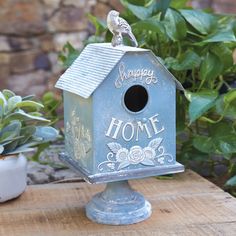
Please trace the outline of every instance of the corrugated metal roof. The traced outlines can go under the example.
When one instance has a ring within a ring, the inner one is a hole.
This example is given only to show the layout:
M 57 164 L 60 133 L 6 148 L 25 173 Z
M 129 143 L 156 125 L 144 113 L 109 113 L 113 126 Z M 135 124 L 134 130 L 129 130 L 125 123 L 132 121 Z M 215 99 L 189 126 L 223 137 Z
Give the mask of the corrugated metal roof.
M 55 87 L 65 90 L 83 97 L 84 98 L 88 98 L 108 75 L 115 66 L 127 51 L 149 51 L 144 49 L 143 49 L 124 46 L 112 47 L 110 43 L 100 43 L 98 44 L 89 44 L 82 52 L 79 56 L 67 70 L 62 74 L 57 83 Z

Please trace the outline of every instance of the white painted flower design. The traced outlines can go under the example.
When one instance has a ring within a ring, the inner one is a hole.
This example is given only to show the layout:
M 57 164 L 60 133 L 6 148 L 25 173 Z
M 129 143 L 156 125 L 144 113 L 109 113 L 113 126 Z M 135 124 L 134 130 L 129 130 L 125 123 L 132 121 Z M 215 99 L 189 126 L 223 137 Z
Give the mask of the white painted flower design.
M 70 156 L 78 160 L 85 158 L 87 154 L 90 150 L 92 145 L 91 142 L 91 135 L 89 129 L 86 129 L 84 125 L 76 114 L 74 110 L 73 110 L 71 115 L 71 119 L 70 122 L 67 122 L 65 127 L 66 131 L 66 136 L 65 140 L 66 148 Z
M 164 157 L 161 157 L 157 159 L 158 163 L 162 164 L 163 166 L 165 159 Z
M 114 170 L 115 168 L 115 163 L 108 163 L 107 165 L 110 169 Z
M 140 163 L 144 160 L 145 156 L 144 157 L 143 149 L 139 146 L 134 146 L 132 147 L 131 147 L 128 158 L 129 158 L 130 165 L 131 164 L 136 164 Z
M 101 172 L 103 170 L 103 166 L 106 166 L 112 170 L 120 170 L 130 166 L 131 165 L 141 164 L 147 166 L 163 165 L 167 162 L 171 162 L 173 160 L 173 156 L 172 155 L 165 152 L 165 147 L 161 144 L 163 139 L 161 138 L 156 138 L 152 140 L 151 140 L 147 146 L 143 148 L 139 146 L 134 146 L 129 149 L 131 150 L 129 150 L 125 148 L 120 144 L 115 142 L 108 143 L 107 145 L 110 150 L 110 151 L 107 155 L 107 160 L 103 162 L 100 163 L 98 167 Z M 157 154 L 156 152 L 158 152 L 158 156 Z M 111 158 L 116 157 L 113 159 Z
M 126 148 L 122 148 L 118 150 L 116 154 L 116 161 L 121 162 L 127 161 L 128 160 L 128 156 L 129 152 Z
M 145 147 L 143 150 L 143 154 L 144 152 L 145 159 L 149 159 L 150 160 L 154 159 L 156 154 L 154 149 L 150 147 Z

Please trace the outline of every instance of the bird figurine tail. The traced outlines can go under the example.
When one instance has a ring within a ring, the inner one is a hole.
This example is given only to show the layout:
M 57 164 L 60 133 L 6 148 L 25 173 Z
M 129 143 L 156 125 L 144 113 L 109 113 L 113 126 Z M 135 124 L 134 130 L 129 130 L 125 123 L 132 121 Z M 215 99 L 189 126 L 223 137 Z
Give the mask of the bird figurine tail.
M 128 36 L 130 39 L 133 47 L 138 47 L 138 44 L 136 39 L 132 32 L 129 32 Z

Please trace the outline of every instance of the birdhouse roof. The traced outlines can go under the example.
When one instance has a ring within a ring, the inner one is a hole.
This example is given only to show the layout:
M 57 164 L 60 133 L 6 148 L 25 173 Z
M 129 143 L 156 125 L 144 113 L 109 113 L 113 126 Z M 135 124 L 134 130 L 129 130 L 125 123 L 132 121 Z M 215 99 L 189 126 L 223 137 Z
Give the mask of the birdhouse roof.
M 79 56 L 67 70 L 61 76 L 57 82 L 55 86 L 56 87 L 78 95 L 84 98 L 88 98 L 104 80 L 120 60 L 127 52 L 140 52 L 151 51 L 146 49 L 124 46 L 120 46 L 114 47 L 109 43 L 96 43 L 87 45 Z M 170 72 L 172 78 L 173 76 Z

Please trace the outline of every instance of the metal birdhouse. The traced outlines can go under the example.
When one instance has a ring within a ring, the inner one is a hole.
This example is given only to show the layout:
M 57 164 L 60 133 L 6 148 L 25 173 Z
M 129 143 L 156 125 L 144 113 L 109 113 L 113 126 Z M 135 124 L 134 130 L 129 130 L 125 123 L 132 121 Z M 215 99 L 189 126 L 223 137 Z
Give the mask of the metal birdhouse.
M 86 213 L 89 218 L 96 222 L 115 225 L 136 223 L 149 217 L 151 213 L 151 205 L 142 195 L 132 190 L 126 180 L 180 172 L 184 171 L 184 167 L 176 161 L 176 137 L 175 104 L 176 88 L 182 88 L 179 83 L 150 50 L 120 45 L 115 47 L 108 43 L 88 44 L 74 62 L 58 80 L 56 87 L 63 90 L 64 98 L 64 112 L 66 153 L 60 155 L 61 159 L 69 166 L 80 173 L 89 183 L 108 183 L 104 192 L 95 195 L 86 207 Z

